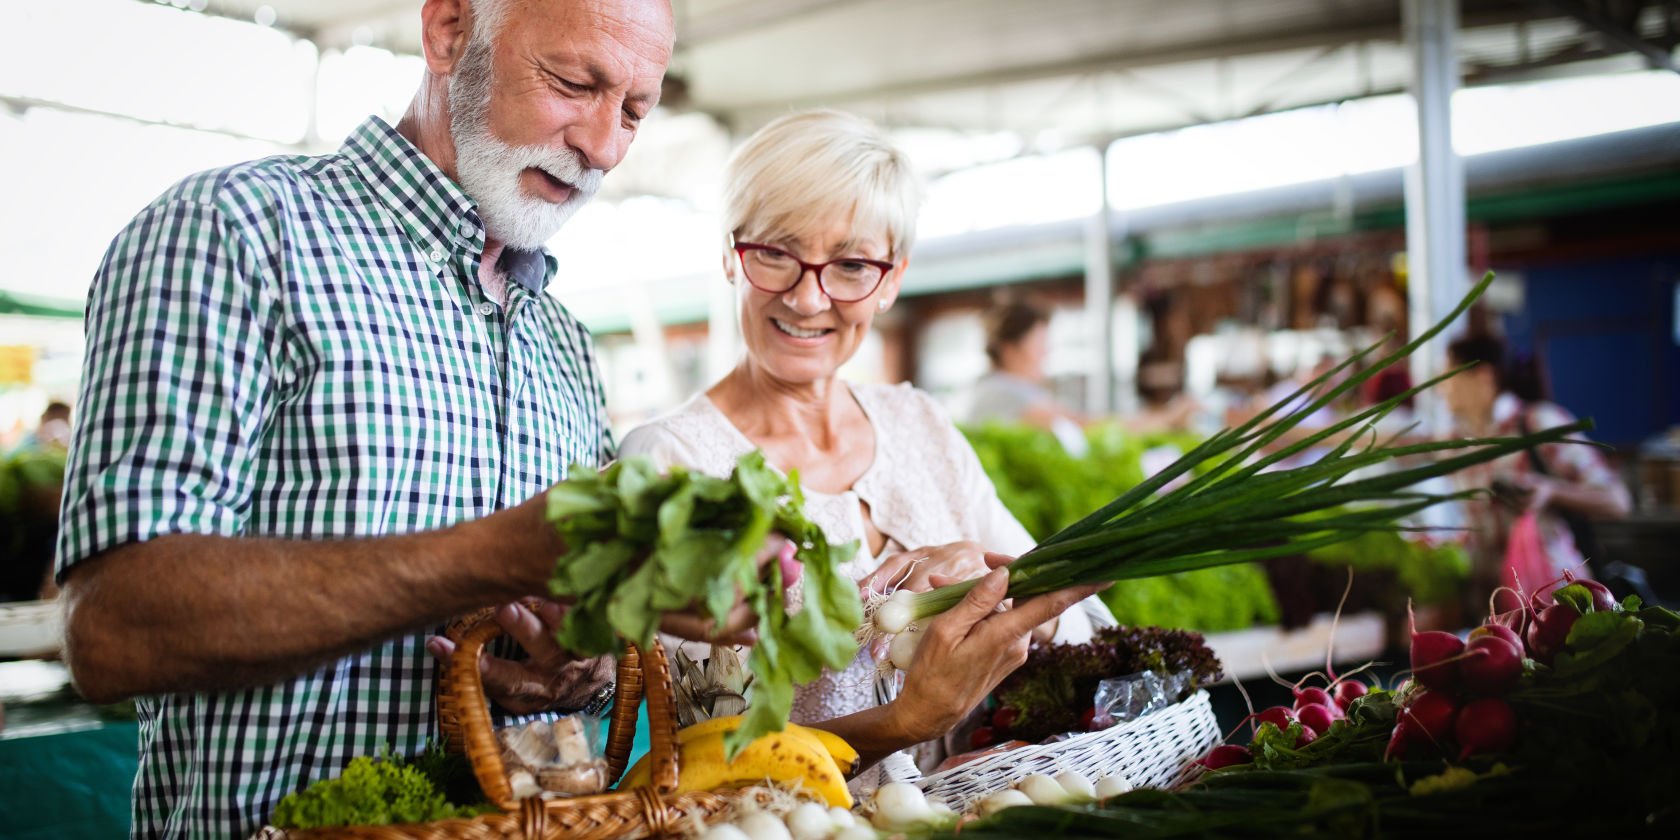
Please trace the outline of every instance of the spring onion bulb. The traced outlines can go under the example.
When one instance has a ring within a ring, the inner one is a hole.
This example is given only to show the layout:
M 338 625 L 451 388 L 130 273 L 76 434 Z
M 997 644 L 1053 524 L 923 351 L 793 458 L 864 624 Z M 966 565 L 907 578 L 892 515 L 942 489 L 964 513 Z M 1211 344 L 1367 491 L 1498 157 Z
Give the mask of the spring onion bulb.
M 901 589 L 896 591 L 876 610 L 874 618 L 876 628 L 880 633 L 893 634 L 905 632 L 914 618 L 914 593 Z
M 1065 787 L 1050 776 L 1036 772 L 1021 779 L 1016 784 L 1016 789 L 1027 796 L 1035 805 L 1059 805 L 1069 803 L 1072 798 Z
M 900 632 L 893 636 L 888 648 L 888 659 L 895 668 L 902 671 L 909 671 L 922 637 L 921 631 L 912 628 Z
M 836 829 L 835 821 L 827 807 L 813 802 L 803 802 L 797 806 L 787 815 L 786 823 L 793 840 L 826 840 Z
M 1094 800 L 1098 798 L 1095 788 L 1090 780 L 1078 772 L 1069 770 L 1060 773 L 1054 777 L 1055 781 L 1063 787 L 1070 797 L 1077 801 L 1086 802 Z
M 1034 804 L 1033 800 L 1021 791 L 1013 789 L 1006 789 L 992 793 L 979 803 L 977 809 L 980 816 L 988 816 L 1009 808 Z
M 1113 774 L 1102 777 L 1095 785 L 1096 798 L 1105 800 L 1112 797 L 1121 795 L 1131 791 L 1135 788 L 1128 778 L 1119 774 Z
M 933 814 L 922 791 L 911 783 L 893 782 L 882 786 L 876 791 L 873 802 L 875 812 L 872 821 L 876 828 L 891 831 L 905 830 L 929 820 Z

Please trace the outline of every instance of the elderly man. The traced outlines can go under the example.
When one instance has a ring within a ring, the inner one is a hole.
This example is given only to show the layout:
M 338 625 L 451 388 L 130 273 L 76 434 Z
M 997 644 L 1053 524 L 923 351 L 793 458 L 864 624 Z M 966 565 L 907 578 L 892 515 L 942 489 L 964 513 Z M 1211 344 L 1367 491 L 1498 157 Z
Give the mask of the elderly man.
M 573 463 L 598 464 L 613 452 L 588 333 L 544 289 L 556 263 L 541 247 L 620 161 L 658 96 L 674 33 L 668 3 L 624 0 L 427 0 L 422 13 L 426 79 L 397 128 L 371 118 L 333 155 L 267 159 L 193 176 L 158 198 L 116 237 L 91 288 L 88 313 L 89 349 L 63 507 L 58 569 L 68 607 L 68 655 L 77 687 L 97 702 L 139 695 L 141 765 L 133 798 L 137 836 L 244 837 L 263 824 L 281 797 L 387 746 L 411 754 L 435 734 L 433 657 L 449 645 L 426 636 L 450 617 L 491 605 L 526 654 L 483 662 L 487 689 L 506 713 L 525 713 L 582 706 L 610 676 L 610 662 L 572 662 L 546 631 L 561 608 L 518 603 L 541 592 L 560 544 L 544 520 L 541 492 Z M 670 616 L 667 628 L 696 637 L 707 630 L 694 616 Z

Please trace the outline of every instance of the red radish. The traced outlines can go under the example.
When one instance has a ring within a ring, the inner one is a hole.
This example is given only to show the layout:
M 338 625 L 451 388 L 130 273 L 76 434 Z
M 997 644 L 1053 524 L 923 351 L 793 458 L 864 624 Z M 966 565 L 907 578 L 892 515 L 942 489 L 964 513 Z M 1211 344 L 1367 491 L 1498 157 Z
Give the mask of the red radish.
M 1501 637 L 1490 634 L 1473 638 L 1466 648 L 1466 658 L 1459 663 L 1464 685 L 1472 692 L 1485 695 L 1502 695 L 1515 686 L 1522 673 L 1522 649 Z
M 1537 612 L 1528 630 L 1526 639 L 1528 651 L 1536 660 L 1549 664 L 1557 653 L 1561 651 L 1572 627 L 1580 615 L 1572 608 L 1563 604 L 1553 604 Z
M 1451 698 L 1440 692 L 1427 691 L 1413 697 L 1407 706 L 1400 711 L 1399 722 L 1414 732 L 1417 740 L 1431 742 L 1438 745 L 1444 742 L 1453 732 L 1453 722 L 1457 707 Z
M 1399 759 L 1404 759 L 1411 746 L 1419 740 L 1416 730 L 1410 727 L 1403 719 L 1395 728 L 1384 754 L 1384 760 Z
M 1478 627 L 1470 631 L 1469 636 L 1470 643 L 1483 636 L 1492 636 L 1506 640 L 1521 651 L 1524 646 L 1520 635 L 1516 630 L 1503 624 L 1489 623 Z
M 996 740 L 996 736 L 992 727 L 988 726 L 980 726 L 972 731 L 969 738 L 971 749 L 982 749 L 991 746 Z
M 1310 704 L 1330 705 L 1332 701 L 1329 693 L 1324 689 L 1316 687 L 1298 688 L 1294 692 L 1295 701 L 1294 705 L 1297 711 L 1303 706 Z
M 1615 597 L 1605 585 L 1594 579 L 1576 579 L 1573 583 L 1587 589 L 1592 594 L 1594 611 L 1613 611 L 1616 605 Z
M 1439 691 L 1454 691 L 1459 682 L 1459 673 L 1455 659 L 1464 651 L 1464 643 L 1456 635 L 1443 631 L 1428 631 L 1411 635 L 1411 662 L 1415 679 L 1426 687 Z
M 1345 712 L 1354 700 L 1368 694 L 1368 685 L 1355 680 L 1345 680 L 1337 683 L 1334 688 L 1334 699 L 1336 704 Z
M 1256 726 L 1263 723 L 1271 723 L 1281 730 L 1288 728 L 1289 724 L 1296 721 L 1295 711 L 1285 706 L 1274 706 L 1255 714 Z
M 1514 713 L 1507 701 L 1497 698 L 1484 698 L 1467 703 L 1459 712 L 1454 729 L 1456 739 L 1462 746 L 1460 760 L 1476 754 L 1500 753 L 1508 750 L 1515 740 L 1517 725 Z
M 1527 627 L 1529 619 L 1529 610 L 1518 607 L 1505 612 L 1501 612 L 1491 615 L 1487 621 L 1488 626 L 1499 626 L 1504 627 L 1514 632 L 1520 637 Z
M 1098 728 L 1094 724 L 1097 712 L 1094 706 L 1086 709 L 1082 714 L 1080 721 L 1082 728 L 1088 731 Z
M 1297 712 L 1298 718 L 1304 729 L 1312 731 L 1316 735 L 1322 735 L 1328 732 L 1335 719 L 1334 715 L 1329 706 L 1317 703 L 1311 703 L 1298 707 Z
M 1317 739 L 1318 735 L 1314 730 L 1303 724 L 1300 729 L 1295 746 L 1298 749 L 1307 745 Z
M 991 725 L 995 731 L 1008 731 L 1018 719 L 1020 713 L 1017 708 L 1010 706 L 1000 706 L 991 717 Z
M 1253 759 L 1249 750 L 1244 746 L 1227 744 L 1216 747 L 1207 755 L 1194 762 L 1210 770 L 1216 770 L 1231 766 L 1251 763 Z

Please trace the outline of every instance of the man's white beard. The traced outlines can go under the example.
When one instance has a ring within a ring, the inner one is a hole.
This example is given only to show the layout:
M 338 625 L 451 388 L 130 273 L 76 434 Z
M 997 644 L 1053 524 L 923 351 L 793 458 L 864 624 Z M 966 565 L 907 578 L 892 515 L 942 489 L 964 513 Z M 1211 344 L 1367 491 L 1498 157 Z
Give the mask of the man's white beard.
M 450 87 L 451 135 L 455 146 L 457 178 L 462 188 L 475 203 L 488 235 L 515 249 L 536 249 L 552 239 L 565 222 L 598 191 L 604 172 L 587 166 L 578 152 L 569 148 L 553 149 L 541 146 L 512 146 L 495 137 L 488 125 L 488 66 L 480 68 L 462 68 L 459 74 L 469 77 L 453 79 Z M 526 194 L 518 181 L 526 168 L 538 168 L 573 187 L 573 194 L 565 201 L 557 204 Z M 488 50 L 478 56 L 464 58 L 465 63 L 477 58 L 488 64 Z M 481 78 L 470 78 L 475 69 L 485 74 Z

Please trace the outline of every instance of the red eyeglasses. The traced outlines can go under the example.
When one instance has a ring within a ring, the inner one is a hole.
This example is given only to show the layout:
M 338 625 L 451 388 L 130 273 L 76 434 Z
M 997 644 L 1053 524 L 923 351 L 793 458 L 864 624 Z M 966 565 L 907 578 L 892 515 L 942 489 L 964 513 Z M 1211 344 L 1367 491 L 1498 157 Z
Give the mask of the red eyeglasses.
M 784 293 L 796 286 L 806 271 L 815 272 L 821 290 L 835 303 L 855 302 L 870 296 L 894 265 L 890 262 L 851 257 L 846 257 L 822 263 L 806 262 L 781 249 L 756 243 L 736 242 L 733 246 L 749 283 L 761 291 L 774 294 Z

